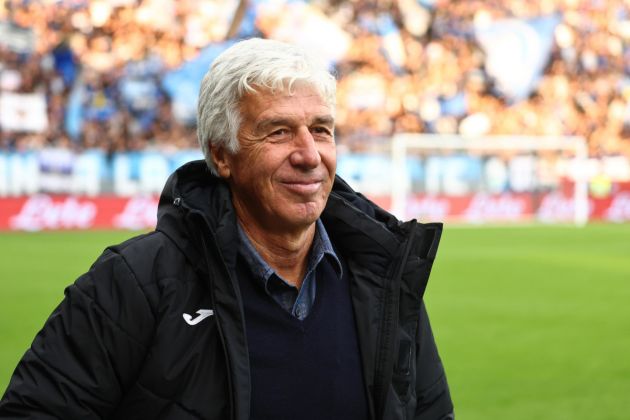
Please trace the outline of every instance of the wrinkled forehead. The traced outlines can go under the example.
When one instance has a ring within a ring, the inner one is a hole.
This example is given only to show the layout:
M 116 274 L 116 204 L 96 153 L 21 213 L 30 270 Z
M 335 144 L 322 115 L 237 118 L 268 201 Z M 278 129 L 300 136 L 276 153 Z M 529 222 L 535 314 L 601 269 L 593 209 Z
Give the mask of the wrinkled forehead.
M 244 95 L 239 102 L 239 111 L 242 121 L 256 122 L 265 121 L 283 121 L 287 123 L 294 120 L 302 120 L 310 123 L 317 121 L 324 123 L 331 128 L 335 126 L 334 110 L 316 88 L 308 84 L 295 84 L 291 87 L 284 87 L 280 89 L 272 89 L 264 87 L 260 87 Z

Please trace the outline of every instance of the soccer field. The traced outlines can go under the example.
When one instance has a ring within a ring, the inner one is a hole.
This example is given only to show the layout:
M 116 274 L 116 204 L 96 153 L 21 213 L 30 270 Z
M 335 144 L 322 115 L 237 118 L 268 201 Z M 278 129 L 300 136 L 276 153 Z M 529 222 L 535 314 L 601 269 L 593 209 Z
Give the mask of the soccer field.
M 468 420 L 506 419 L 593 420 L 630 419 L 630 225 L 593 225 L 585 228 L 541 226 L 504 228 L 482 227 L 452 227 L 447 225 L 425 298 L 432 320 L 436 337 L 449 379 L 458 418 Z M 0 391 L 5 389 L 14 366 L 47 316 L 62 297 L 64 287 L 85 271 L 105 246 L 131 236 L 130 232 L 74 232 L 70 233 L 0 233 Z

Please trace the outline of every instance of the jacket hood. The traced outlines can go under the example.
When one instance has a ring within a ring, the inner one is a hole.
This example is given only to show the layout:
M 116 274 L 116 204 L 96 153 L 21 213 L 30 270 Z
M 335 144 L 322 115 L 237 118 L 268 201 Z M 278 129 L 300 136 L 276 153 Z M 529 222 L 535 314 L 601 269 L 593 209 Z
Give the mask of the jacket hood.
M 220 178 L 212 174 L 203 160 L 198 160 L 187 163 L 176 170 L 168 179 L 159 200 L 157 230 L 167 235 L 186 256 L 192 265 L 205 272 L 207 268 L 204 263 L 202 250 L 205 244 L 212 243 L 211 237 L 221 237 L 219 244 L 234 244 L 236 232 L 235 228 L 236 218 L 231 201 L 229 188 L 226 182 Z M 236 255 L 225 246 L 223 259 L 233 267 Z

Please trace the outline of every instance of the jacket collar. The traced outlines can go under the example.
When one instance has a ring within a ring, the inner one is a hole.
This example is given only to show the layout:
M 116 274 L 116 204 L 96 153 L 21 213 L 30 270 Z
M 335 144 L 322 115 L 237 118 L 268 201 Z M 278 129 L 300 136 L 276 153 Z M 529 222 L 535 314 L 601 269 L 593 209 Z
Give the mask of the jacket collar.
M 167 181 L 159 201 L 157 229 L 167 234 L 184 253 L 193 265 L 203 269 L 202 256 L 199 251 L 203 242 L 200 236 L 203 232 L 208 230 L 219 246 L 223 259 L 230 269 L 234 268 L 236 260 L 236 249 L 233 245 L 237 239 L 236 218 L 228 185 L 225 181 L 211 173 L 202 159 L 187 163 L 174 172 Z M 330 196 L 321 218 L 333 242 L 343 254 L 349 256 L 363 254 L 368 254 L 372 257 L 367 261 L 370 270 L 382 275 L 408 233 L 406 227 L 393 216 L 377 206 L 362 195 L 356 192 L 340 177 L 336 176 Z M 199 225 L 200 221 L 208 228 Z M 211 240 L 211 236 L 204 239 Z

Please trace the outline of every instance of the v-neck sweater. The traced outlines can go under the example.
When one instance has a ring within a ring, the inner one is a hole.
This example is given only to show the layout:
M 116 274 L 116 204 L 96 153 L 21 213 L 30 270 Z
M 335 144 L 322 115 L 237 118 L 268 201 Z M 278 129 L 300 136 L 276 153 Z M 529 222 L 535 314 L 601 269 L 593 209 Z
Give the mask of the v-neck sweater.
M 309 315 L 303 320 L 297 319 L 275 302 L 254 279 L 244 260 L 240 258 L 237 274 L 243 299 L 250 365 L 252 391 L 250 420 L 271 419 L 298 419 L 363 420 L 368 418 L 368 408 L 355 323 L 348 281 L 345 274 L 340 278 L 327 260 L 318 266 L 316 279 L 317 283 L 315 302 Z

